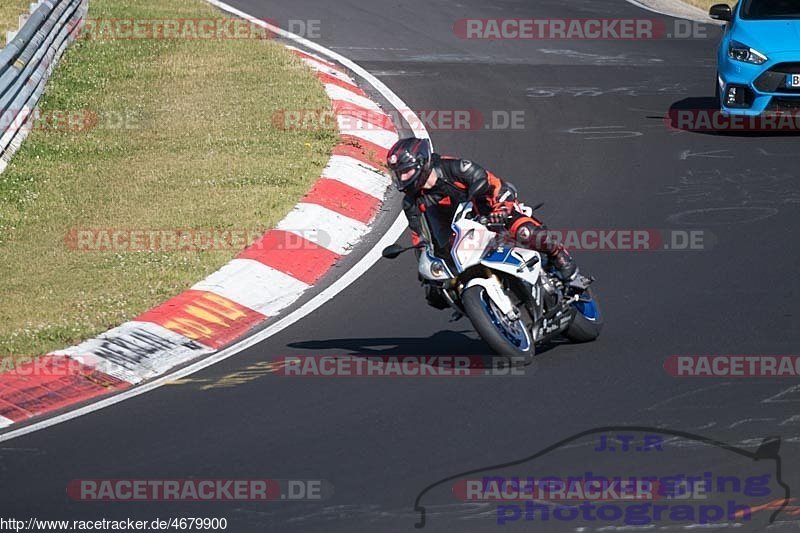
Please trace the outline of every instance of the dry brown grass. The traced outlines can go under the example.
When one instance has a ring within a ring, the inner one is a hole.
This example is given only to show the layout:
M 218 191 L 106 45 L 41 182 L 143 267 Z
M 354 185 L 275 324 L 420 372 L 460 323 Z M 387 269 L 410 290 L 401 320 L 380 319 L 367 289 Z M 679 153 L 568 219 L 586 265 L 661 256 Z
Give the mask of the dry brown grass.
M 27 11 L 30 4 L 30 0 L 3 0 L 0 3 L 0 49 L 5 45 L 6 31 L 10 30 L 14 31 L 18 29 L 19 16 Z

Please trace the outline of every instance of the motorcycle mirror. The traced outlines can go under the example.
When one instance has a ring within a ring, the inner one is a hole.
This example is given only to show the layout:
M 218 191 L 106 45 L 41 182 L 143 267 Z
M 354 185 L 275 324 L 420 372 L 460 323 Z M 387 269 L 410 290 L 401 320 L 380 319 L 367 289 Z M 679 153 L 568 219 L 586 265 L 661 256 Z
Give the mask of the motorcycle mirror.
M 382 252 L 382 256 L 387 259 L 394 259 L 406 251 L 408 250 L 402 246 L 398 244 L 394 244 L 385 248 Z

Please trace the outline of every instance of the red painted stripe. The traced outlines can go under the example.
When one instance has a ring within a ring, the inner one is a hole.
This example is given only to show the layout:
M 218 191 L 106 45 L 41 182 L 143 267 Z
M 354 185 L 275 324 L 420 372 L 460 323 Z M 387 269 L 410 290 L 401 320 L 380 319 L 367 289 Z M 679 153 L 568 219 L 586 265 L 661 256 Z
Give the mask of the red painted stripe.
M 394 124 L 390 116 L 382 112 L 371 110 L 343 100 L 332 100 L 332 106 L 335 113 L 347 117 L 351 117 L 359 119 L 378 128 L 396 132 Z M 349 122 L 351 128 L 356 126 L 355 120 Z
M 239 255 L 238 258 L 255 260 L 291 276 L 310 285 L 315 283 L 339 260 L 341 256 L 325 248 L 294 233 L 280 230 L 271 230 Z
M 0 415 L 17 422 L 73 404 L 128 388 L 130 384 L 81 364 L 72 358 L 48 355 L 41 357 L 33 362 L 24 364 L 10 371 L 0 374 Z
M 139 316 L 136 320 L 155 323 L 212 348 L 219 348 L 240 337 L 254 326 L 267 318 L 262 314 L 214 293 L 204 291 L 188 290 Z
M 317 70 L 315 73 L 318 79 L 324 84 L 333 84 L 348 90 L 363 97 L 367 97 L 366 93 L 362 89 L 355 85 L 331 75 Z
M 384 171 L 386 170 L 386 161 L 375 157 L 374 154 L 368 154 L 366 151 L 351 144 L 343 144 L 336 145 L 332 151 L 332 155 L 346 156 L 354 158 L 366 164 L 377 168 Z
M 128 388 L 131 384 L 98 371 L 69 357 L 47 355 L 0 375 L 0 416 L 16 422 Z M 211 292 L 188 290 L 140 316 L 135 319 L 154 323 L 215 348 L 229 343 L 266 318 L 262 314 Z M 290 232 L 272 230 L 237 257 L 259 261 L 312 285 L 328 271 L 341 256 Z M 362 222 L 369 222 L 380 205 L 380 200 L 335 180 L 321 178 L 306 196 L 305 201 L 315 203 Z M 333 150 L 333 154 L 349 156 L 370 165 L 383 169 L 387 150 L 369 141 L 350 135 L 342 135 L 340 144 Z M 394 131 L 394 126 L 387 114 L 362 108 L 349 102 L 334 101 L 333 105 L 338 114 L 358 117 L 368 123 Z M 357 86 L 323 72 L 317 72 L 319 79 L 351 91 L 366 98 L 366 93 Z M 336 71 L 344 72 L 329 61 L 295 49 L 295 55 L 323 64 Z
M 379 199 L 334 179 L 322 178 L 316 182 L 303 201 L 320 205 L 338 213 L 366 224 L 371 220 L 381 203 Z
M 377 160 L 382 162 L 382 166 L 384 166 L 387 158 L 388 150 L 379 145 L 367 140 L 347 134 L 343 135 L 339 135 L 342 143 L 351 145 L 363 151 L 366 157 Z

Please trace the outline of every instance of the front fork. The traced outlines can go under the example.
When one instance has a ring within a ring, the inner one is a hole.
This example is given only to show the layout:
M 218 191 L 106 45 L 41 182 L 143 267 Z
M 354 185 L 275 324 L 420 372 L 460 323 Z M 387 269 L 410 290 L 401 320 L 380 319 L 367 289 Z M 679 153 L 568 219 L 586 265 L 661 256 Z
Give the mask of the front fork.
M 519 319 L 519 313 L 516 307 L 504 290 L 502 283 L 494 274 L 486 278 L 476 277 L 467 282 L 464 286 L 462 292 L 468 289 L 476 286 L 480 286 L 484 288 L 487 295 L 508 320 L 515 320 Z

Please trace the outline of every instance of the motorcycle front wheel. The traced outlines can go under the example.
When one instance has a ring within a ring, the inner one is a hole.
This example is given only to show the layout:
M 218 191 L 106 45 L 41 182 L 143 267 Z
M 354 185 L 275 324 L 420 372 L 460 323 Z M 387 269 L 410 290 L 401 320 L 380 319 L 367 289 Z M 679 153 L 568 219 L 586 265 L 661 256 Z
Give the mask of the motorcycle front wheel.
M 535 353 L 535 346 L 530 331 L 521 317 L 515 320 L 509 320 L 500 310 L 488 296 L 484 287 L 480 286 L 474 286 L 467 289 L 462 293 L 461 300 L 465 311 L 479 335 L 492 349 L 498 355 L 509 358 L 512 363 L 520 362 L 525 365 L 531 364 Z

